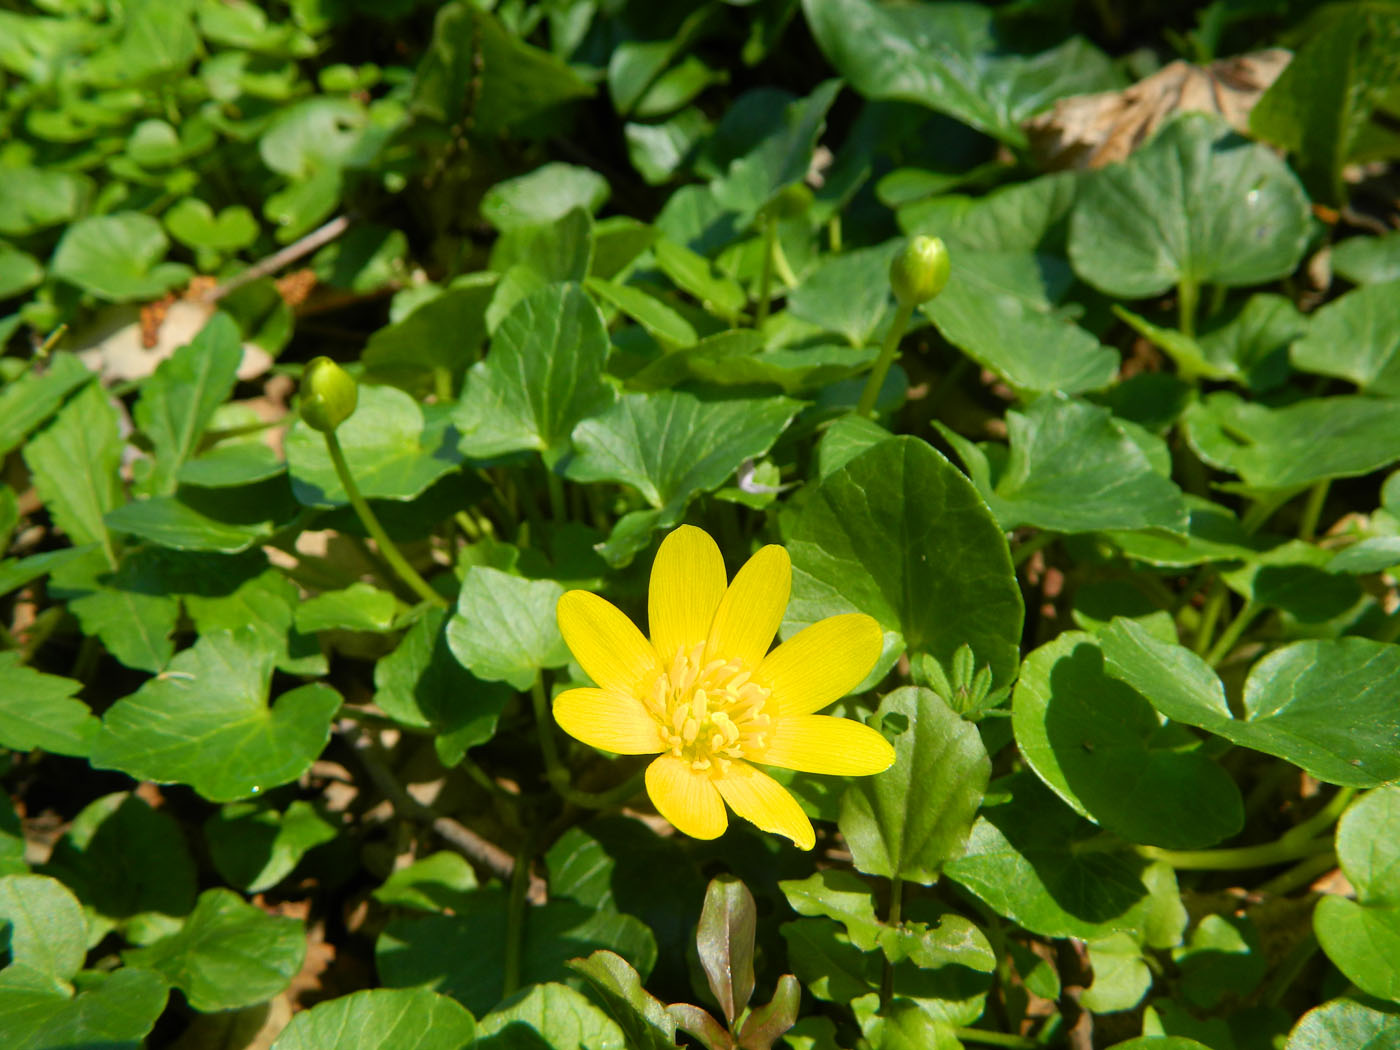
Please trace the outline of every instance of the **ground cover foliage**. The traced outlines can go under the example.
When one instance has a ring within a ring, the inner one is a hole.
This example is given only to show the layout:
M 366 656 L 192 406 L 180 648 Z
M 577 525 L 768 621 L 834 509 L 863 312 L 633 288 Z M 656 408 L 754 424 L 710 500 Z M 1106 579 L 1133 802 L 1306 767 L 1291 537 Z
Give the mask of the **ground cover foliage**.
M 35 0 L 0 4 L 0 774 L 0 1043 L 9 1048 L 272 1047 L 276 1050 L 731 1048 L 1117 1047 L 1138 1050 L 1355 1050 L 1400 1042 L 1400 369 L 1400 247 L 1390 160 L 1400 153 L 1400 9 L 1385 3 L 878 3 L 868 0 L 448 2 L 401 0 Z M 708 842 L 673 833 L 642 788 L 647 759 L 604 754 L 558 731 L 551 698 L 590 683 L 555 620 L 565 591 L 597 592 L 646 628 L 648 578 L 661 540 L 685 522 L 715 537 L 730 574 L 768 542 L 787 548 L 793 582 L 779 637 L 843 613 L 873 617 L 883 637 L 874 670 L 828 712 L 865 722 L 894 747 L 888 771 L 854 778 L 771 770 L 815 823 L 811 852 L 739 820 Z M 1207 81 L 1210 113 L 1157 84 Z M 1097 117 L 1073 125 L 1071 97 L 1098 94 Z

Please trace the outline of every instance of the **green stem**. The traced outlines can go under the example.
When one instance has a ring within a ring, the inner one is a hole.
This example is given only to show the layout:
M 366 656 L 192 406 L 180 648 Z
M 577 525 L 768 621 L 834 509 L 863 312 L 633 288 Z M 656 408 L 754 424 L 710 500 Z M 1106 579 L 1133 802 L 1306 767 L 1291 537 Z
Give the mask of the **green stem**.
M 337 437 L 334 431 L 327 431 L 324 436 L 337 475 L 357 516 L 378 546 L 381 554 L 402 580 L 421 598 L 444 609 L 449 607 L 447 600 L 435 591 L 408 562 L 385 531 L 362 494 L 350 471 Z
M 1217 849 L 1178 851 L 1149 846 L 1137 846 L 1137 852 L 1146 859 L 1164 861 L 1179 870 L 1208 870 L 1219 871 L 1261 868 L 1300 860 L 1332 849 L 1330 838 L 1324 838 L 1301 841 L 1286 835 L 1275 841 L 1251 846 Z
M 1264 606 L 1248 600 L 1227 626 L 1205 657 L 1206 662 L 1213 667 L 1217 666 L 1226 658 L 1237 643 L 1244 632 L 1257 616 L 1264 611 Z
M 1312 486 L 1301 514 L 1298 529 L 1299 538 L 1307 543 L 1314 539 L 1317 527 L 1330 487 L 1330 479 L 1323 479 Z
M 1205 653 L 1209 647 L 1214 629 L 1227 599 L 1227 593 L 1224 583 L 1218 578 L 1210 583 L 1194 641 L 1194 651 L 1199 655 Z
M 565 523 L 568 519 L 568 515 L 562 478 L 553 470 L 546 466 L 547 487 L 551 513 L 557 523 Z
M 1178 285 L 1178 310 L 1179 318 L 1178 325 L 1180 332 L 1189 337 L 1194 337 L 1195 331 L 1195 319 L 1199 294 L 1199 289 L 1194 281 L 1183 278 Z
M 890 893 L 887 917 L 888 926 L 898 927 L 902 920 L 903 881 L 899 875 L 893 875 L 890 881 Z M 882 1009 L 889 1007 L 893 992 L 893 965 L 887 956 L 884 961 L 880 997 Z
M 542 678 L 537 676 L 531 688 L 532 704 L 541 751 L 546 767 L 546 777 L 557 793 L 568 802 L 585 808 L 606 809 L 615 807 L 638 793 L 643 788 L 645 771 L 639 770 L 623 782 L 604 792 L 584 792 L 571 787 L 569 771 L 562 764 L 553 732 L 553 723 Z
M 856 409 L 857 415 L 866 419 L 873 414 L 879 394 L 890 367 L 898 353 L 899 344 L 912 317 L 913 305 L 900 303 L 887 331 L 880 353 L 869 375 Z
M 1299 487 L 1289 487 L 1272 492 L 1258 498 L 1247 510 L 1241 522 L 1242 529 L 1248 534 L 1252 535 L 1267 522 L 1278 509 L 1303 490 Z
M 954 1037 L 963 1042 L 1003 1047 L 1020 1048 L 1033 1048 L 1039 1045 L 1034 1039 L 1017 1035 L 964 1027 L 953 1028 Z
M 840 253 L 842 246 L 842 226 L 839 214 L 834 214 L 828 222 L 829 252 L 834 255 Z
M 763 220 L 762 235 L 763 243 L 761 272 L 758 299 L 755 315 L 755 328 L 760 329 L 768 317 L 774 264 L 774 247 L 776 240 L 777 228 L 775 220 L 770 216 L 765 216 Z
M 516 855 L 509 890 L 506 921 L 506 935 L 503 971 L 503 998 L 508 997 L 519 989 L 521 982 L 521 970 L 526 912 L 526 894 L 529 887 L 529 875 L 532 855 L 528 847 L 522 847 Z
M 784 250 L 780 236 L 775 236 L 773 242 L 773 257 L 776 273 L 786 289 L 795 288 L 800 282 L 791 267 Z M 775 231 L 777 226 L 775 222 Z
M 1282 873 L 1257 887 L 1255 892 L 1272 896 L 1283 896 L 1302 886 L 1307 885 L 1337 865 L 1337 858 L 1334 851 L 1330 851 L 1305 859 Z

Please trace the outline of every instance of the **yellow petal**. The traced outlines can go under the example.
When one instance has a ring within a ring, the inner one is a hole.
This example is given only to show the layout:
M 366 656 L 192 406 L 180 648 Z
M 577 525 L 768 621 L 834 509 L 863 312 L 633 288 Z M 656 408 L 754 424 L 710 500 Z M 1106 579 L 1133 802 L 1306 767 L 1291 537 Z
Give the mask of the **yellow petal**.
M 887 769 L 895 759 L 894 748 L 879 732 L 854 720 L 821 715 L 799 715 L 778 718 L 766 749 L 750 757 L 767 765 L 814 773 L 841 775 L 870 775 Z
M 708 773 L 694 771 L 688 761 L 666 754 L 652 762 L 646 770 L 645 779 L 648 794 L 659 813 L 683 833 L 698 839 L 715 839 L 726 830 L 728 821 L 720 795 Z
M 767 545 L 754 554 L 735 576 L 721 600 L 709 632 L 706 659 L 742 659 L 749 668 L 756 668 L 767 651 L 780 623 L 790 595 L 791 577 L 790 559 L 785 549 L 776 545 Z
M 557 619 L 562 634 L 569 648 L 584 670 L 599 687 L 617 692 L 636 695 L 643 684 L 658 668 L 655 650 L 633 623 L 610 602 L 590 592 L 575 590 L 564 593 L 557 603 Z
M 732 762 L 727 773 L 716 781 L 719 792 L 736 814 L 750 821 L 763 830 L 789 837 L 800 849 L 809 850 L 814 846 L 815 836 L 811 823 L 791 794 L 770 776 L 743 762 Z
M 722 555 L 713 539 L 703 530 L 690 526 L 681 526 L 669 534 L 660 545 L 651 573 L 649 592 L 649 623 L 651 639 L 663 667 L 670 667 L 678 648 L 688 649 L 706 640 L 716 610 L 725 592 L 727 579 Z
M 631 695 L 590 688 L 579 688 L 566 691 L 554 700 L 553 711 L 556 722 L 571 736 L 591 746 L 614 753 L 628 755 L 654 754 L 666 750 L 657 724 L 640 700 Z
M 866 614 L 852 613 L 829 617 L 811 625 L 780 645 L 763 660 L 755 675 L 756 680 L 772 689 L 782 715 L 814 713 L 850 692 L 873 668 L 882 650 L 883 634 L 878 622 Z

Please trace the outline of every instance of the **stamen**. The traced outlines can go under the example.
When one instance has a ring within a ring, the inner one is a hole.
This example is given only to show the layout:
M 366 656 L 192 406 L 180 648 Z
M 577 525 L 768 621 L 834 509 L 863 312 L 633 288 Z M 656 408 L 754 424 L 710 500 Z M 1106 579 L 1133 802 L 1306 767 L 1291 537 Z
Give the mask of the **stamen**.
M 751 757 L 763 751 L 771 718 L 766 712 L 770 691 L 753 681 L 751 670 L 738 658 L 704 660 L 704 642 L 677 652 L 668 671 L 659 673 L 643 692 L 643 698 L 662 731 L 670 753 L 689 762 L 693 771 L 723 773 L 732 759 Z

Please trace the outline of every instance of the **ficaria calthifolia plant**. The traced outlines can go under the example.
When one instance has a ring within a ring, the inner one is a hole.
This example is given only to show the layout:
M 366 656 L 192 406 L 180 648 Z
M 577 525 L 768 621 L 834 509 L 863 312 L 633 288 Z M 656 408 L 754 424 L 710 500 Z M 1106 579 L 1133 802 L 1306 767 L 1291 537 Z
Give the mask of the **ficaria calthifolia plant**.
M 601 750 L 627 755 L 659 754 L 646 770 L 646 788 L 658 811 L 680 831 L 702 840 L 718 837 L 727 827 L 726 803 L 740 816 L 809 850 L 816 841 L 811 823 L 790 793 L 755 764 L 823 774 L 866 775 L 881 772 L 894 762 L 894 748 L 875 730 L 853 720 L 816 714 L 862 682 L 882 652 L 882 632 L 874 618 L 856 613 L 833 616 L 813 624 L 769 652 L 789 599 L 791 571 L 788 553 L 776 544 L 762 547 L 728 583 L 721 553 L 709 534 L 697 528 L 682 525 L 663 540 L 653 567 L 648 595 L 650 640 L 616 607 L 598 595 L 578 590 L 565 593 L 558 603 L 558 622 L 570 650 L 597 687 L 569 689 L 554 700 L 554 717 L 568 734 Z

